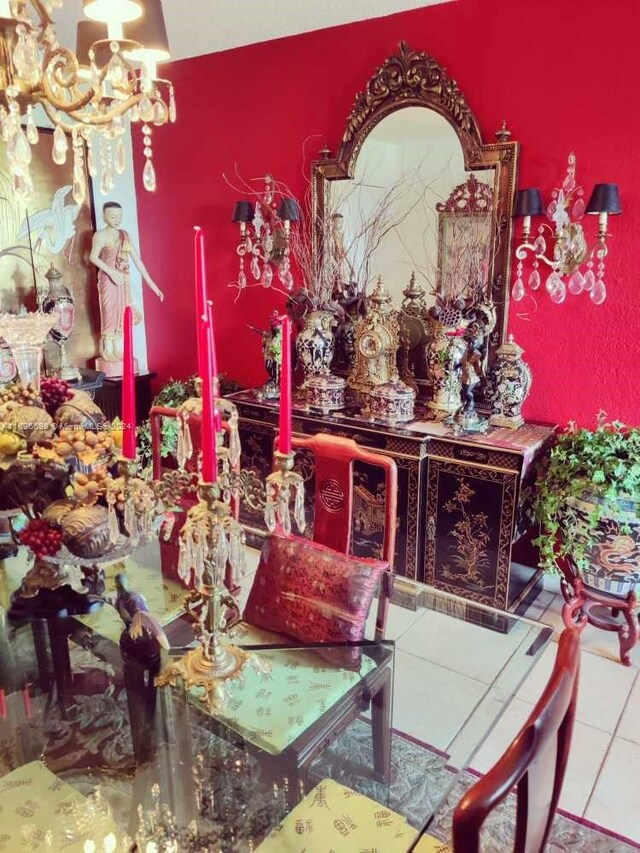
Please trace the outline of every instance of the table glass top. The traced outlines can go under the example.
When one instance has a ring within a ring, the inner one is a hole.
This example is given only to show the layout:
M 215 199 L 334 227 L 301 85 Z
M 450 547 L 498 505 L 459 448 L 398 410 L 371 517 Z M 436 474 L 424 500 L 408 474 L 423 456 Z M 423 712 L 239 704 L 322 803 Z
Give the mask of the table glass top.
M 158 658 L 119 642 L 123 623 L 110 603 L 84 615 L 53 619 L 11 620 L 12 597 L 28 567 L 25 552 L 0 564 L 0 807 L 6 819 L 0 832 L 0 850 L 129 850 L 134 840 L 145 853 L 166 850 L 233 851 L 318 849 L 311 843 L 323 834 L 327 813 L 337 801 L 342 812 L 331 824 L 350 850 L 367 848 L 359 832 L 375 833 L 379 850 L 409 850 L 446 798 L 550 639 L 549 627 L 427 589 L 417 611 L 391 605 L 387 627 L 390 640 L 345 646 L 306 646 L 242 623 L 234 629 L 233 641 L 250 655 L 242 680 L 229 683 L 224 707 L 210 713 L 196 688 L 154 686 L 154 675 L 181 656 L 193 635 L 181 609 L 185 591 L 176 577 L 162 576 L 159 546 L 153 543 L 124 563 L 106 568 L 106 595 L 115 595 L 113 576 L 125 568 L 132 587 L 145 595 L 151 613 L 165 628 L 172 650 Z M 376 827 L 355 816 L 367 805 L 374 809 Z M 253 577 L 243 579 L 239 599 L 243 605 Z M 70 579 L 77 586 L 82 582 L 76 571 Z

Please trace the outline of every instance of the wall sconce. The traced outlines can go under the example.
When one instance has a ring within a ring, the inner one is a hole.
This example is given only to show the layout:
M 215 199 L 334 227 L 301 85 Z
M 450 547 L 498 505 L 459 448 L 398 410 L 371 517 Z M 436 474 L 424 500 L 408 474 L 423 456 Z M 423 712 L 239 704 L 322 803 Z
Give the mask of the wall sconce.
M 240 260 L 240 265 L 237 285 L 241 290 L 248 286 L 245 264 L 245 257 L 250 256 L 250 275 L 264 287 L 272 287 L 275 266 L 280 281 L 287 291 L 292 291 L 294 282 L 290 267 L 289 239 L 291 223 L 300 221 L 300 212 L 297 201 L 293 198 L 283 196 L 276 202 L 276 187 L 272 177 L 266 175 L 264 192 L 258 195 L 255 205 L 249 201 L 236 201 L 232 221 L 240 225 L 240 241 L 236 250 Z
M 622 213 L 618 185 L 609 183 L 596 184 L 585 208 L 583 188 L 576 183 L 576 156 L 572 151 L 568 158 L 567 173 L 561 188 L 553 189 L 551 202 L 545 212 L 553 227 L 545 222 L 539 226 L 536 238 L 531 242 L 531 217 L 545 215 L 542 197 L 539 188 L 519 190 L 516 195 L 513 217 L 523 217 L 522 235 L 515 251 L 518 262 L 511 295 L 516 302 L 524 298 L 523 262 L 529 254 L 533 254 L 533 268 L 526 283 L 533 292 L 539 288 L 542 280 L 539 268 L 540 261 L 552 268 L 545 282 L 545 288 L 554 304 L 565 302 L 567 288 L 573 296 L 587 291 L 593 303 L 600 306 L 606 298 L 606 287 L 604 279 L 605 259 L 608 253 L 607 240 L 608 215 Z M 580 221 L 585 213 L 598 216 L 598 231 L 596 243 L 590 250 Z M 546 228 L 554 239 L 553 258 L 547 257 Z M 593 269 L 596 259 L 598 263 L 595 274 Z M 568 277 L 567 285 L 563 280 L 563 275 Z M 586 273 L 580 269 L 586 263 Z

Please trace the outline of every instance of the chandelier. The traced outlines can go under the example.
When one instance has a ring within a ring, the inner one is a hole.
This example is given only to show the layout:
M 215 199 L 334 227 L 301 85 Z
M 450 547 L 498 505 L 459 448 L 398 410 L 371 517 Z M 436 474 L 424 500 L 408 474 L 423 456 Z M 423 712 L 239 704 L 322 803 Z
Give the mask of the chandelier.
M 584 199 L 584 190 L 576 181 L 576 156 L 572 151 L 568 158 L 567 172 L 561 187 L 553 189 L 551 202 L 545 210 L 540 189 L 525 189 L 517 191 L 513 216 L 523 218 L 523 231 L 515 252 L 518 261 L 511 296 L 517 302 L 525 296 L 525 289 L 523 261 L 529 256 L 533 257 L 532 268 L 526 284 L 534 291 L 541 286 L 540 261 L 551 269 L 545 281 L 545 289 L 554 303 L 559 304 L 565 302 L 567 290 L 574 296 L 586 291 L 594 304 L 599 305 L 606 300 L 605 259 L 608 253 L 607 234 L 608 215 L 622 213 L 618 185 L 609 183 L 596 184 L 586 205 Z M 585 214 L 598 215 L 598 231 L 595 243 L 590 249 L 580 221 Z M 531 243 L 531 217 L 546 215 L 552 226 L 546 223 L 540 225 L 535 239 Z M 554 240 L 552 257 L 547 256 L 546 230 Z M 567 278 L 566 285 L 563 276 Z
M 70 148 L 73 159 L 73 198 L 80 205 L 87 196 L 86 173 L 97 179 L 102 193 L 107 194 L 114 187 L 115 174 L 122 174 L 127 166 L 124 138 L 128 120 L 141 123 L 145 161 L 142 184 L 149 192 L 156 189 L 152 142 L 153 127 L 176 121 L 176 110 L 172 83 L 157 76 L 157 63 L 169 59 L 161 0 L 84 0 L 84 12 L 88 19 L 79 24 L 77 54 L 58 43 L 51 14 L 64 0 L 0 0 L 0 138 L 7 144 L 7 159 L 16 197 L 24 202 L 30 198 L 33 188 L 30 167 L 33 146 L 37 144 L 39 135 L 33 112 L 36 106 L 41 106 L 54 127 L 52 157 L 57 165 L 65 164 Z M 86 44 L 88 34 L 93 40 Z

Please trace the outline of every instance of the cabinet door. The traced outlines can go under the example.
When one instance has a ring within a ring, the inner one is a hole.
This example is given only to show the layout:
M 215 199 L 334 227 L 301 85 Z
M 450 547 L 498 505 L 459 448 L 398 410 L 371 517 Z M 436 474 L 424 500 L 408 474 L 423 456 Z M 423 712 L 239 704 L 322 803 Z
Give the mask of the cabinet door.
M 507 608 L 510 556 L 518 472 L 430 457 L 428 463 L 425 562 L 425 583 L 476 602 L 503 609 Z

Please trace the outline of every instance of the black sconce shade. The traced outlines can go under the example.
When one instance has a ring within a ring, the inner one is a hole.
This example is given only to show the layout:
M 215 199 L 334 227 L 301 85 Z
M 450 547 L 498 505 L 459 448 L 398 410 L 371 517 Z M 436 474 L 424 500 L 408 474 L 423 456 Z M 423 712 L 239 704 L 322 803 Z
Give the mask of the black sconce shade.
M 283 197 L 280 202 L 277 209 L 277 214 L 280 219 L 284 221 L 295 222 L 299 221 L 300 217 L 300 213 L 298 205 L 295 198 Z
M 512 217 L 535 216 L 539 216 L 544 215 L 544 207 L 540 190 L 536 188 L 530 188 L 517 191 Z
M 252 203 L 248 201 L 237 201 L 235 204 L 232 220 L 235 223 L 245 223 L 252 222 L 255 214 L 254 207 Z
M 617 184 L 609 183 L 600 183 L 595 185 L 586 208 L 586 213 L 591 214 L 607 213 L 610 214 L 620 214 L 622 210 L 619 194 L 619 188 Z
M 100 22 L 89 20 L 83 20 L 78 23 L 77 30 L 76 55 L 80 64 L 86 66 L 90 64 L 89 55 L 88 57 L 89 50 L 94 43 L 102 40 L 106 40 L 108 36 L 108 32 L 106 24 Z

